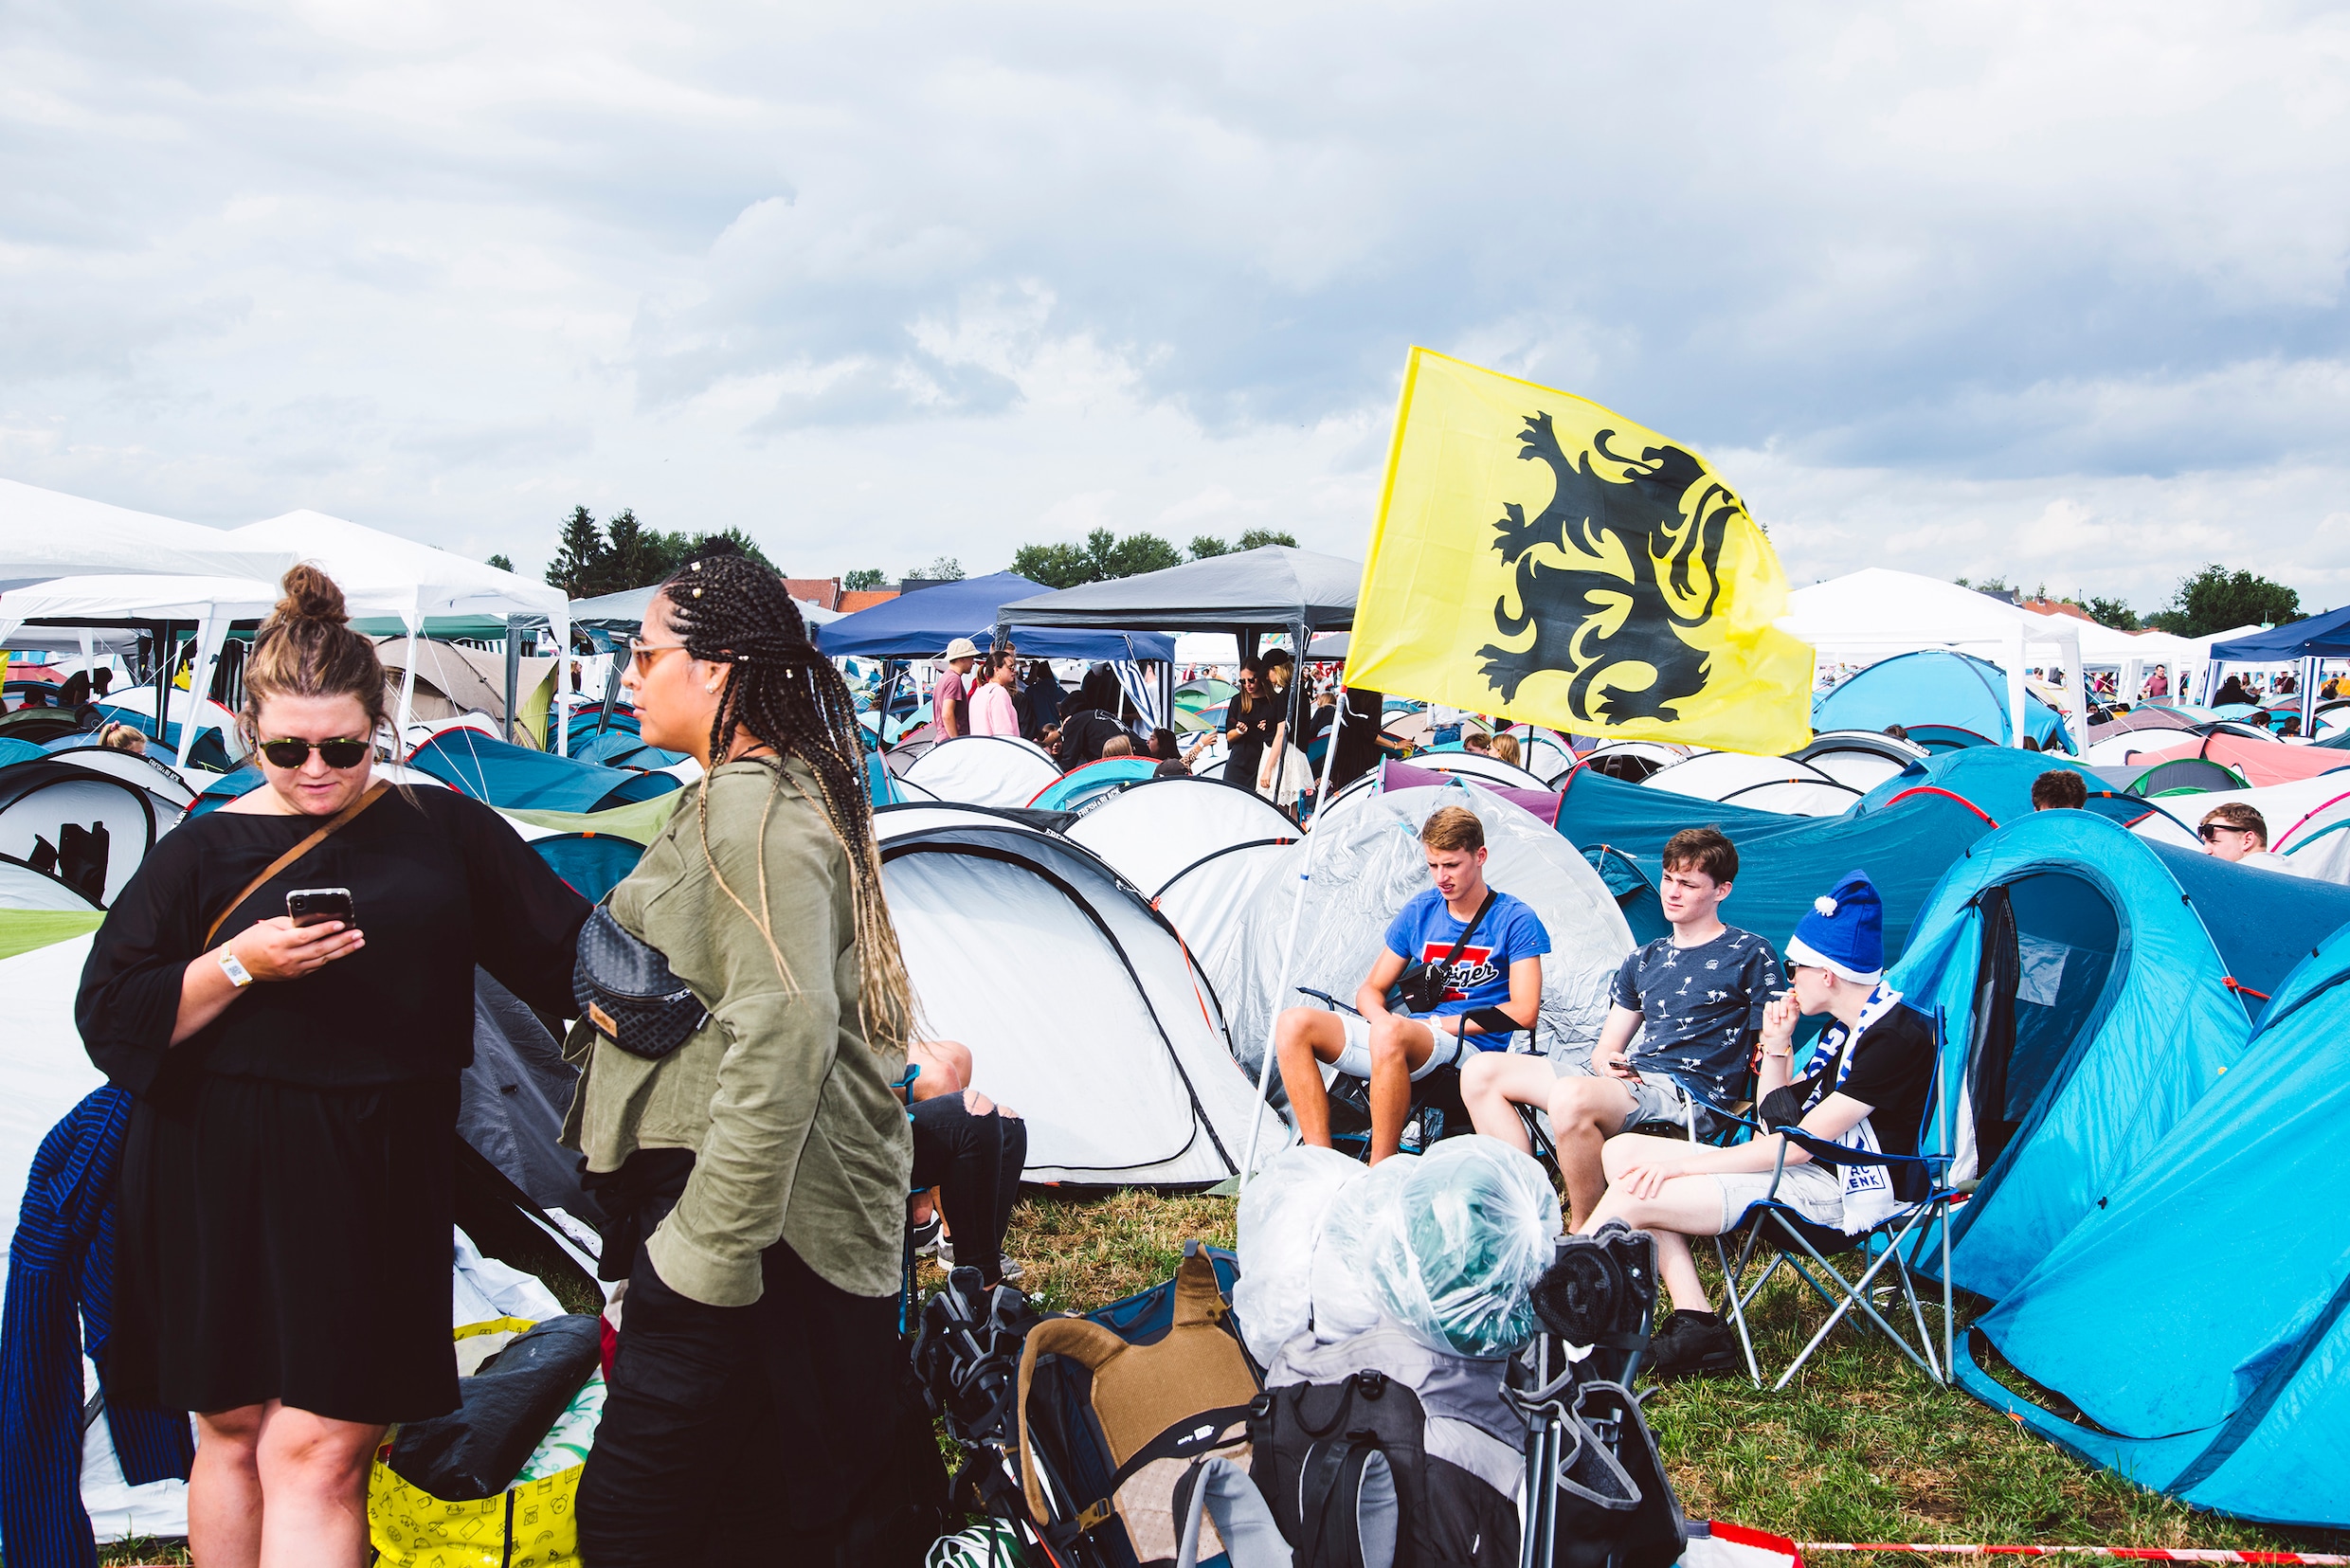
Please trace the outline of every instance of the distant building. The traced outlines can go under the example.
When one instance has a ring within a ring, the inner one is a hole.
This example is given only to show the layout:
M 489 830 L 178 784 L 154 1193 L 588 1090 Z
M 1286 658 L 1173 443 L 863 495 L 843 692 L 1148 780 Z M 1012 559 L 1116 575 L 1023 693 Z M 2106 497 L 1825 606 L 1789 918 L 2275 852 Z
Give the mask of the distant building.
M 899 594 L 909 594 L 927 588 L 960 580 L 960 578 L 937 578 L 909 577 L 900 581 L 897 590 Z
M 2069 602 L 2039 599 L 2026 599 L 2019 602 L 2019 607 L 2043 615 L 2064 616 L 2094 623 L 2093 618 L 2081 606 Z
M 877 590 L 847 590 L 842 592 L 836 607 L 844 614 L 852 614 L 899 596 L 896 589 L 880 589 Z
M 820 608 L 830 611 L 840 609 L 843 592 L 841 580 L 837 577 L 822 579 L 803 579 L 785 577 L 785 582 L 789 595 L 796 600 L 816 604 Z

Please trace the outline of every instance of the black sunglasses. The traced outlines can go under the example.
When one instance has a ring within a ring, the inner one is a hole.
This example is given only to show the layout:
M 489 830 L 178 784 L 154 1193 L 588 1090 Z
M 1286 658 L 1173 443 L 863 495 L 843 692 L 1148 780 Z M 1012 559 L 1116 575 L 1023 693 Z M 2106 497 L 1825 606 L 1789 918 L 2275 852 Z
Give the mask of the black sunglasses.
M 2199 836 L 2206 841 L 2214 841 L 2220 833 L 2229 832 L 2251 834 L 2251 830 L 2247 828 L 2216 823 L 2201 825 L 2198 830 Z
M 280 738 L 262 742 L 259 748 L 267 761 L 280 768 L 294 769 L 304 766 L 311 751 L 316 749 L 330 768 L 340 770 L 356 766 L 371 753 L 371 743 L 365 739 L 338 738 L 314 742 L 297 738 Z

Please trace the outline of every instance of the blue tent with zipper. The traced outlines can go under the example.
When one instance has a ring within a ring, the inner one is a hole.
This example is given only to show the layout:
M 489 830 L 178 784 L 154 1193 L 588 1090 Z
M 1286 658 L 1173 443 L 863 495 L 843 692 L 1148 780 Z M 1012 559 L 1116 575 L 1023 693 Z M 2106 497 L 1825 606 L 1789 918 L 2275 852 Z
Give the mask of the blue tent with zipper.
M 1812 726 L 1817 732 L 1840 730 L 1879 730 L 1896 723 L 1907 728 L 1942 727 L 1965 731 L 2003 747 L 2015 744 L 2009 713 L 2006 672 L 1982 658 L 1949 649 L 1929 649 L 1896 656 L 1866 667 L 1815 700 Z M 2043 748 L 2075 749 L 2059 712 L 2036 695 L 2025 693 L 2027 732 Z
M 2193 1505 L 2251 1519 L 2311 1526 L 2350 1527 L 2350 1209 L 2340 1199 L 2350 1148 L 2350 928 L 2333 932 L 2278 987 L 2237 1061 L 2154 1148 L 2132 1178 L 2116 1184 L 1977 1322 L 1976 1330 L 2034 1384 L 2068 1398 L 2088 1420 L 2066 1420 L 1991 1379 L 1966 1347 L 1960 1351 L 1958 1377 L 1971 1392 L 2076 1455 Z
M 496 806 L 589 813 L 650 798 L 679 787 L 678 777 L 664 772 L 645 772 L 607 766 L 508 744 L 463 727 L 443 730 L 417 748 L 407 762 L 478 800 Z
M 1901 952 L 1913 918 L 1947 867 L 1993 825 L 1974 805 L 1945 793 L 1920 791 L 1863 817 L 1807 818 L 1706 801 L 1612 778 L 1580 766 L 1569 775 L 1556 826 L 1592 862 L 1616 896 L 1636 939 L 1643 942 L 1667 933 L 1656 892 L 1663 844 L 1682 828 L 1711 825 L 1726 833 L 1739 852 L 1741 867 L 1722 913 L 1726 921 L 1781 945 L 1815 899 L 1852 869 L 1867 870 L 1884 898 L 1884 931 L 1889 955 Z
M 1954 1156 L 1953 1180 L 1978 1183 L 1952 1218 L 1952 1278 L 1962 1289 L 2002 1300 L 2080 1223 L 2141 1169 L 2158 1146 L 2245 1055 L 2253 1016 L 2299 961 L 2350 916 L 2350 888 L 2238 865 L 2145 839 L 2090 813 L 2060 809 L 2027 816 L 1972 844 L 1949 869 L 1919 914 L 1890 982 L 1911 1005 L 1939 1020 L 1938 1108 L 1925 1145 Z

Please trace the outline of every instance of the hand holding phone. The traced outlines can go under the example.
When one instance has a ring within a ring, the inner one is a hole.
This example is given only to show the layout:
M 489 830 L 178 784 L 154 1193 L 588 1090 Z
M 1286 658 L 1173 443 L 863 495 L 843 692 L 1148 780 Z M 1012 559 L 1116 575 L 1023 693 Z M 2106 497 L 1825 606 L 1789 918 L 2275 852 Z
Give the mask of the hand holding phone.
M 287 894 L 287 915 L 292 926 L 298 928 L 330 921 L 340 921 L 347 928 L 355 925 L 353 900 L 348 888 L 316 888 L 292 891 Z

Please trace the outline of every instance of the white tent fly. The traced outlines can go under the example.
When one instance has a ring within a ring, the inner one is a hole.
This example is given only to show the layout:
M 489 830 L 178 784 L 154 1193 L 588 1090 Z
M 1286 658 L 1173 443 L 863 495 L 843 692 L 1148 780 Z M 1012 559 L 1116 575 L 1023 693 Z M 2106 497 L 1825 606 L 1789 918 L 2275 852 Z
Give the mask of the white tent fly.
M 1767 757 L 1724 750 L 1704 753 L 1657 771 L 1642 782 L 1647 788 L 1665 790 L 1697 799 L 1718 802 L 1754 785 L 1780 782 L 1831 783 L 1826 774 L 1811 765 L 1782 757 Z
M 995 806 L 1023 806 L 1061 776 L 1052 757 L 1036 744 L 1018 737 L 971 735 L 952 738 L 931 747 L 901 776 L 941 801 Z
M 1300 830 L 1262 797 L 1210 779 L 1171 778 L 1140 783 L 1100 802 L 1068 829 L 1068 837 L 1102 859 L 1148 899 L 1155 899 L 1178 874 L 1208 855 L 1241 843 L 1295 840 Z
M 1817 733 L 1810 745 L 1789 755 L 1795 760 L 1805 763 L 1829 779 L 1864 793 L 1905 770 L 1913 762 L 1923 761 L 1930 755 L 1925 748 L 1877 731 L 1835 730 Z
M 195 792 L 178 772 L 154 755 L 133 753 L 98 745 L 65 747 L 48 752 L 51 760 L 131 783 L 145 790 L 175 812 L 184 811 L 195 800 Z
M 1652 774 L 1696 754 L 1690 748 L 1670 743 L 1641 740 L 1619 740 L 1596 747 L 1582 757 L 1582 766 L 1603 775 L 1633 783 L 1642 782 Z
M 1405 766 L 1480 779 L 1506 787 L 1543 792 L 1548 787 L 1544 781 L 1527 768 L 1488 754 L 1465 750 L 1424 751 L 1409 759 Z
M 1028 1126 L 1028 1178 L 1092 1184 L 1210 1184 L 1236 1173 L 1250 1141 L 1252 1112 L 1264 1119 L 1259 1131 L 1277 1140 L 1278 1128 L 1233 1061 L 1218 999 L 1169 927 L 1092 854 L 1056 836 L 1008 820 L 916 806 L 877 814 L 887 896 L 924 1021 L 932 1036 L 960 1040 L 972 1051 L 978 1084 L 992 1097 L 1018 1108 Z M 1049 992 L 1033 965 L 1013 957 L 1030 955 L 1050 964 Z
M 99 906 L 81 892 L 51 873 L 41 871 L 21 860 L 0 855 L 0 910 L 96 912 Z
M 1564 741 L 1553 732 L 1528 725 L 1520 724 L 1509 726 L 1506 732 L 1519 741 L 1524 767 L 1542 781 L 1546 788 L 1556 787 L 1558 781 L 1574 768 L 1576 757 Z
M 175 811 L 159 823 L 157 798 L 136 784 L 69 765 L 29 760 L 0 772 L 0 855 L 36 865 L 54 859 L 58 872 L 71 880 L 67 863 L 83 854 L 103 863 L 95 890 L 99 903 L 110 905 L 159 837 L 177 819 Z
M 1259 884 L 1227 968 L 1210 974 L 1231 1011 L 1232 1036 L 1247 1071 L 1256 1073 L 1275 1011 L 1306 1002 L 1293 988 L 1311 987 L 1349 1001 L 1383 946 L 1385 928 L 1405 902 L 1430 885 L 1419 829 L 1439 805 L 1466 805 L 1487 830 L 1489 883 L 1527 902 L 1544 922 L 1553 944 L 1546 964 L 1539 1043 L 1552 1054 L 1589 1045 L 1606 1016 L 1608 981 L 1633 945 L 1626 920 L 1602 882 L 1569 841 L 1529 813 L 1484 788 L 1456 783 L 1365 795 L 1343 816 L 1313 830 L 1329 836 L 1317 851 L 1310 885 L 1294 874 L 1310 846 L 1304 842 L 1286 849 L 1287 866 Z M 1282 943 L 1301 885 L 1305 890 L 1289 995 L 1278 997 Z

